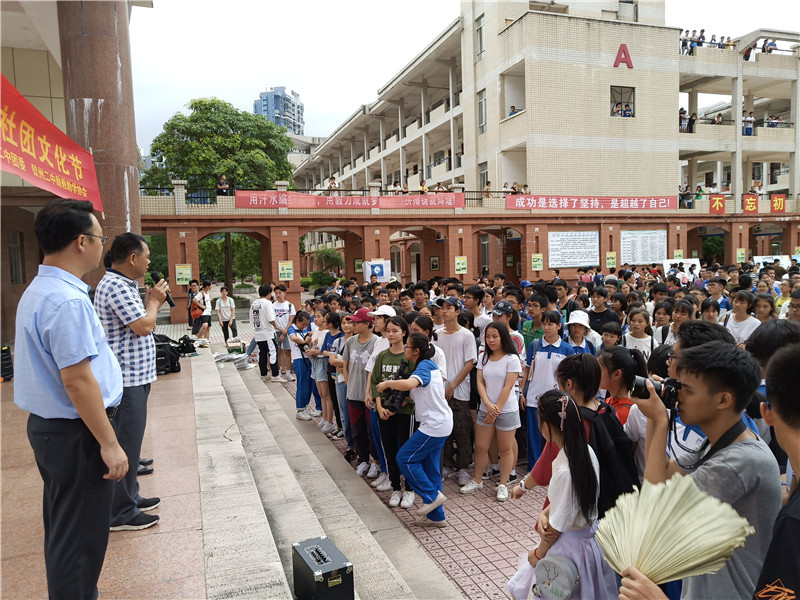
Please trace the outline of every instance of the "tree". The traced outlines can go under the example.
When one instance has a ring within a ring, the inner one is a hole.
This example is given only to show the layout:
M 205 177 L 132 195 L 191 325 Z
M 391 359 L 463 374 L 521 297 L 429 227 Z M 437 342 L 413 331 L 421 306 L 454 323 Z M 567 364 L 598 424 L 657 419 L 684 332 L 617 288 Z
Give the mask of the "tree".
M 157 236 L 144 236 L 150 252 L 150 261 L 149 272 L 158 272 L 164 278 L 168 278 L 168 267 L 167 244 L 165 235 Z
M 313 252 L 321 271 L 324 271 L 336 268 L 342 268 L 344 265 L 344 260 L 341 253 L 334 248 L 328 247 L 323 247 Z
M 253 275 L 262 271 L 261 258 L 261 243 L 247 235 L 239 233 L 232 234 L 233 261 L 233 268 L 234 272 L 240 275 Z
M 200 269 L 201 273 L 204 273 L 206 278 L 211 279 L 215 279 L 224 275 L 225 264 L 223 246 L 223 234 L 216 234 L 199 241 L 198 246 Z
M 219 176 L 224 173 L 232 184 L 239 189 L 271 189 L 275 180 L 290 180 L 292 168 L 286 156 L 293 146 L 283 127 L 279 127 L 262 116 L 238 110 L 231 104 L 216 98 L 199 98 L 189 102 L 190 115 L 177 113 L 165 123 L 163 131 L 152 142 L 151 153 L 155 160 L 163 160 L 163 166 L 154 166 L 145 173 L 140 182 L 141 187 L 170 187 L 172 179 L 185 179 L 190 190 L 215 188 Z
M 704 237 L 702 244 L 702 257 L 709 262 L 722 261 L 724 260 L 725 245 L 725 238 L 722 236 L 712 236 L 708 237 Z

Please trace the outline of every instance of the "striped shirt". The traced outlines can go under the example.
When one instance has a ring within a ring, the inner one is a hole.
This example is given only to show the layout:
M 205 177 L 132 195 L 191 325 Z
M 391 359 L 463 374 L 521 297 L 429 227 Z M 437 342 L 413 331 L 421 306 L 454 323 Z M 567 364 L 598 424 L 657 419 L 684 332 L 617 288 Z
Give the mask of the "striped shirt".
M 106 333 L 108 343 L 120 364 L 122 371 L 124 388 L 148 384 L 156 380 L 156 351 L 152 331 L 143 337 L 131 330 L 130 324 L 148 315 L 138 290 L 138 282 L 127 277 L 121 273 L 108 268 L 106 273 L 97 286 L 94 299 L 95 309 Z

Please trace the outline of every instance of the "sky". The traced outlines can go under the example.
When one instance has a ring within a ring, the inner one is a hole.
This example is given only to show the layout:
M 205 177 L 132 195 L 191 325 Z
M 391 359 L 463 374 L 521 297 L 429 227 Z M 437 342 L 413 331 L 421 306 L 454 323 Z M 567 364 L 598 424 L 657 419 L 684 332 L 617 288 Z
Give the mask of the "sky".
M 133 7 L 130 23 L 137 143 L 147 155 L 152 139 L 162 131 L 163 124 L 177 112 L 185 112 L 190 99 L 214 96 L 227 101 L 239 109 L 252 112 L 254 99 L 268 87 L 285 86 L 298 92 L 304 105 L 305 135 L 328 136 L 362 105 L 375 101 L 378 90 L 460 15 L 460 0 L 225 0 L 153 0 L 153 8 Z M 736 37 L 759 27 L 800 31 L 800 0 L 666 0 L 666 25 L 686 29 L 705 29 L 708 40 L 712 34 Z M 712 103 L 715 97 L 700 98 L 700 106 Z

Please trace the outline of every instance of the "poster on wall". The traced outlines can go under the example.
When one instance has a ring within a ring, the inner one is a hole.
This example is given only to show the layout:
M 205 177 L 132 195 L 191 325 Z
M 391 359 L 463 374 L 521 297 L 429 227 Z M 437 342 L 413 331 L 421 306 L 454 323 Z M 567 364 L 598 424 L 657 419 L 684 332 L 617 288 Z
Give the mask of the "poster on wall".
M 365 274 L 369 274 L 370 280 L 373 275 L 377 277 L 377 282 L 382 283 L 389 282 L 391 275 L 391 262 L 388 260 L 375 260 L 371 261 L 364 261 L 362 267 Z
M 616 268 L 617 264 L 617 254 L 615 251 L 606 252 L 606 268 L 608 269 L 612 268 Z
M 559 268 L 589 266 L 597 266 L 599 262 L 599 231 L 572 231 L 570 232 L 548 232 L 548 262 L 549 268 Z
M 293 261 L 278 261 L 278 277 L 279 281 L 292 281 L 294 277 Z
M 175 264 L 175 285 L 189 285 L 192 278 L 192 264 Z
M 544 261 L 543 254 L 537 253 L 531 255 L 531 270 L 536 271 L 540 271 L 544 269 Z
M 466 274 L 468 266 L 467 263 L 467 256 L 455 256 L 455 274 Z
M 621 262 L 633 265 L 656 263 L 663 261 L 667 255 L 667 230 L 647 230 L 639 231 L 621 230 Z
M 763 256 L 754 256 L 752 261 L 756 266 L 760 267 L 766 263 L 772 265 L 776 259 L 778 260 L 780 265 L 787 269 L 791 266 L 791 257 L 788 255 L 767 255 Z
M 747 253 L 746 248 L 737 248 L 736 251 L 736 262 L 739 263 L 743 263 L 747 261 Z

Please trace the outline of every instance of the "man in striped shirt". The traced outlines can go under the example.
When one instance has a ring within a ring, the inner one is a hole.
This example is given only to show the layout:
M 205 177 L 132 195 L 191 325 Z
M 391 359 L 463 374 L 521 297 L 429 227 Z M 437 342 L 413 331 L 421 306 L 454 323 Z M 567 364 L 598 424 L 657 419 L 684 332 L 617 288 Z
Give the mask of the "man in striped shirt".
M 115 484 L 110 527 L 111 531 L 144 529 L 157 523 L 160 517 L 142 512 L 157 508 L 160 498 L 141 498 L 137 475 L 141 447 L 146 424 L 147 404 L 151 383 L 156 380 L 156 352 L 152 332 L 155 327 L 158 309 L 165 300 L 168 289 L 166 281 L 162 279 L 148 293 L 144 304 L 138 292 L 138 280 L 143 278 L 149 268 L 149 249 L 143 237 L 132 233 L 123 233 L 115 239 L 104 260 L 107 271 L 97 287 L 94 299 L 95 308 L 105 331 L 110 346 L 121 366 L 123 379 L 123 395 L 118 414 L 118 439 L 128 457 L 129 469 L 125 477 Z

